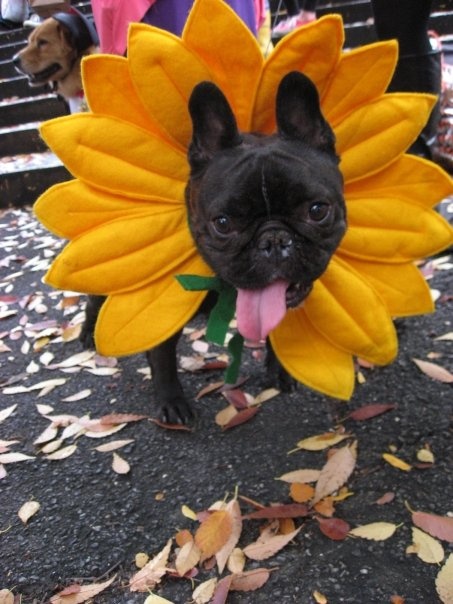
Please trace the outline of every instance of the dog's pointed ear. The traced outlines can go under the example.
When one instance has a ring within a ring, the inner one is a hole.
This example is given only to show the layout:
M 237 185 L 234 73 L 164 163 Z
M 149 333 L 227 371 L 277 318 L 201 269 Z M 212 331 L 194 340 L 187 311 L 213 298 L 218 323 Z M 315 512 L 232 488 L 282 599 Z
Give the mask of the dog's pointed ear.
M 193 130 L 192 139 L 189 150 L 189 159 L 192 169 L 198 169 L 211 160 L 218 151 L 240 145 L 242 140 L 233 112 L 226 98 L 218 87 L 211 82 L 206 81 L 199 84 L 195 87 L 189 100 L 189 112 L 192 120 Z
M 309 78 L 300 72 L 293 71 L 287 74 L 281 81 L 277 92 L 276 105 L 276 118 L 279 135 L 284 138 L 297 139 L 321 150 L 335 153 L 335 137 L 331 128 L 322 115 L 318 92 L 315 86 Z

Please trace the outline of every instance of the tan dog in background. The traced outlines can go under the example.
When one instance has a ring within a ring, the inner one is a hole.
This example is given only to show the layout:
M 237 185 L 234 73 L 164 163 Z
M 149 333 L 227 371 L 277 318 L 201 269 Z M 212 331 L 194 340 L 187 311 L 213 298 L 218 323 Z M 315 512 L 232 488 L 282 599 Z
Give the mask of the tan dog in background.
M 28 39 L 27 45 L 13 57 L 15 68 L 21 73 L 27 76 L 30 86 L 42 86 L 50 83 L 53 91 L 65 98 L 70 106 L 71 113 L 80 111 L 83 100 L 83 90 L 81 76 L 81 62 L 83 57 L 98 52 L 98 39 L 94 28 L 90 22 L 79 13 L 64 13 L 60 12 L 45 20 L 33 30 Z

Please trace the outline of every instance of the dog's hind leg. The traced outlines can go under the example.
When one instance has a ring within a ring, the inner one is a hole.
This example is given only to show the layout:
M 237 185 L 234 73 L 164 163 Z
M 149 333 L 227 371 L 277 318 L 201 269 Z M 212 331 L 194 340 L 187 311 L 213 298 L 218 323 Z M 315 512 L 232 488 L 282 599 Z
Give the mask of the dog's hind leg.
M 96 322 L 98 317 L 99 312 L 106 298 L 107 297 L 101 296 L 91 295 L 87 297 L 85 313 L 85 319 L 79 338 L 84 348 L 95 348 L 94 334 Z
M 155 399 L 155 407 L 157 414 L 156 419 L 168 424 L 182 424 L 187 425 L 193 423 L 194 419 L 194 414 L 184 395 L 182 387 L 178 378 L 176 349 L 181 333 L 180 331 L 158 346 L 145 352 L 151 368 Z

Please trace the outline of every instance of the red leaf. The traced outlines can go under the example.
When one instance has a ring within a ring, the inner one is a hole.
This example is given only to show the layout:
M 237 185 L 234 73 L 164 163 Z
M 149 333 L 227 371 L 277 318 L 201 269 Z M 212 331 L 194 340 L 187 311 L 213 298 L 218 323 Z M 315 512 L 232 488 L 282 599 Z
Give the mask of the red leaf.
M 318 520 L 320 530 L 324 535 L 333 540 L 344 540 L 348 534 L 350 530 L 350 525 L 345 521 L 339 518 L 327 518 L 317 517 L 317 522 Z
M 362 421 L 367 420 L 382 414 L 386 412 L 395 408 L 397 406 L 394 404 L 369 404 L 371 405 L 366 405 L 359 408 L 350 413 L 347 417 L 348 419 L 352 419 L 356 421 Z
M 306 517 L 309 512 L 308 506 L 301 504 L 283 504 L 279 505 L 266 507 L 243 516 L 244 519 L 265 519 L 288 518 Z
M 238 389 L 231 389 L 233 390 L 225 391 L 223 394 L 227 401 L 238 410 L 246 409 L 249 404 L 247 398 L 245 394 L 242 390 Z
M 171 430 L 192 431 L 192 430 L 193 429 L 186 425 L 182 424 L 175 424 L 165 423 L 160 420 L 154 418 L 150 418 L 150 422 L 151 421 L 160 427 L 166 429 Z
M 249 407 L 240 411 L 226 424 L 221 429 L 226 430 L 235 427 L 248 421 L 259 411 L 259 406 Z
M 103 425 L 114 425 L 131 422 L 138 421 L 149 418 L 145 415 L 132 414 L 124 413 L 110 413 L 112 414 L 105 415 L 100 418 L 100 423 Z
M 443 540 L 453 543 L 453 517 L 445 517 L 433 514 L 422 512 L 414 512 L 412 515 L 412 520 L 415 525 L 432 536 L 437 538 Z
M 227 600 L 228 595 L 233 577 L 233 575 L 228 575 L 219 581 L 216 587 L 213 597 L 211 601 L 212 604 L 225 604 Z

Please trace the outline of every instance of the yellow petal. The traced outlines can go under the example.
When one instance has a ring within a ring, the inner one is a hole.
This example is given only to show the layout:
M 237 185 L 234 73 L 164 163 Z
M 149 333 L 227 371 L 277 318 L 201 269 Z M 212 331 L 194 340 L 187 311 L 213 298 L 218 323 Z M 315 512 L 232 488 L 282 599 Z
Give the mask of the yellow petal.
M 347 262 L 374 288 L 385 303 L 390 314 L 394 317 L 400 317 L 432 312 L 434 307 L 429 288 L 424 278 L 418 269 L 412 263 L 402 264 L 389 264 L 368 262 L 356 259 L 348 258 Z
M 340 245 L 339 250 L 343 256 L 353 257 L 378 261 L 384 259 L 389 263 L 399 263 L 421 258 L 445 249 L 452 241 L 453 231 L 446 221 L 436 212 L 399 199 L 393 199 L 389 198 L 356 200 L 347 202 L 349 227 Z
M 84 58 L 82 64 L 82 74 L 85 93 L 89 107 L 95 113 L 107 115 L 131 122 L 137 126 L 151 131 L 165 140 L 169 140 L 167 133 L 152 117 L 146 110 L 138 97 L 130 75 L 128 60 L 124 57 L 109 55 L 91 55 Z
M 301 308 L 288 312 L 283 320 L 270 335 L 272 346 L 281 364 L 294 378 L 312 388 L 330 396 L 342 399 L 347 399 L 351 397 L 354 385 L 354 369 L 352 356 L 336 347 L 323 336 L 312 324 Z
M 149 214 L 160 213 L 183 206 L 180 200 L 162 199 L 157 198 L 146 203 L 140 200 L 135 200 L 115 195 L 89 186 L 78 180 L 73 180 L 52 186 L 40 196 L 33 206 L 33 210 L 37 217 L 48 229 L 62 238 L 71 239 L 93 228 L 120 218 L 143 213 Z
M 240 130 L 250 130 L 252 104 L 251 100 L 254 96 L 264 60 L 258 42 L 244 23 L 226 3 L 215 0 L 204 0 L 194 4 L 182 34 L 182 38 L 186 45 L 205 63 L 215 82 L 221 89 L 229 101 L 237 120 Z
M 138 353 L 158 345 L 182 328 L 192 318 L 207 292 L 190 292 L 183 290 L 181 286 L 176 280 L 165 277 L 151 285 L 133 292 L 111 296 L 103 306 L 96 325 L 95 339 L 97 348 L 101 354 L 108 356 L 118 356 Z M 211 275 L 212 273 L 199 256 L 186 263 L 184 272 L 188 274 Z
M 396 41 L 385 41 L 358 48 L 342 54 L 335 70 L 334 74 L 322 96 L 321 103 L 323 112 L 331 126 L 335 126 L 344 119 L 347 115 L 360 106 L 368 103 L 385 93 L 395 67 L 398 55 L 398 49 Z
M 443 199 L 453 194 L 453 179 L 438 166 L 432 162 L 416 156 L 405 154 L 378 173 L 345 184 L 345 197 L 349 200 L 368 198 L 380 198 L 387 197 L 392 199 L 399 198 L 411 203 L 431 207 L 437 204 Z
M 324 336 L 336 347 L 377 364 L 386 364 L 393 360 L 397 351 L 397 341 L 394 327 L 390 316 L 383 302 L 369 284 L 348 265 L 337 257 L 334 257 L 322 277 L 315 282 L 313 290 L 305 302 L 304 309 L 309 319 Z
M 106 191 L 141 199 L 147 199 L 151 196 L 155 196 L 180 198 L 188 175 L 188 166 L 184 152 L 170 146 L 151 133 L 118 119 L 86 113 L 68 116 L 45 122 L 41 127 L 41 134 L 52 149 L 63 161 L 72 174 L 84 181 Z
M 130 72 L 138 95 L 145 109 L 165 130 L 178 144 L 186 148 L 191 137 L 191 123 L 188 111 L 188 100 L 195 85 L 204 80 L 212 80 L 213 76 L 203 62 L 185 46 L 181 39 L 163 30 L 142 24 L 131 24 L 129 31 L 128 47 Z
M 254 105 L 253 120 L 251 130 L 269 133 L 275 132 L 275 97 L 278 86 L 283 76 L 294 70 L 300 71 L 312 79 L 321 93 L 326 83 L 339 59 L 344 37 L 341 17 L 337 15 L 328 15 L 311 24 L 297 30 L 280 41 L 265 63 L 261 80 Z
M 125 217 L 100 226 L 73 240 L 64 250 L 53 263 L 46 276 L 46 281 L 57 288 L 96 294 L 112 294 L 140 288 L 167 275 L 171 279 L 175 273 L 181 272 L 181 266 L 196 253 L 194 243 L 187 227 L 186 216 L 183 207 L 160 214 L 149 215 L 144 213 Z
M 377 171 L 388 165 L 404 152 L 415 139 L 425 124 L 436 99 L 433 95 L 394 93 L 384 95 L 378 99 L 366 105 L 359 108 L 347 117 L 335 130 L 337 151 L 341 158 L 341 169 L 346 182 L 359 178 Z

